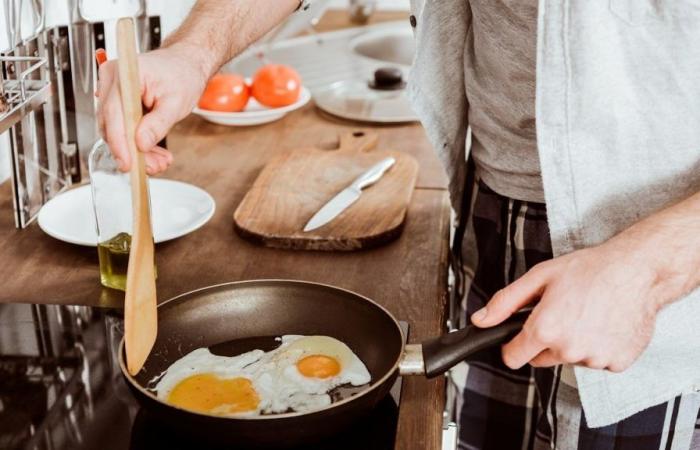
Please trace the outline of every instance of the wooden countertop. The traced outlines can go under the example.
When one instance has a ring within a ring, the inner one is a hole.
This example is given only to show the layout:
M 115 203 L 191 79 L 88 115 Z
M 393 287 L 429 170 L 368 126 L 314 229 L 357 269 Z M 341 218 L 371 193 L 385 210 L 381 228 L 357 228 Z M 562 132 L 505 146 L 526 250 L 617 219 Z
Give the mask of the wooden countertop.
M 261 278 L 283 278 L 308 280 L 337 285 L 370 297 L 387 307 L 397 318 L 410 322 L 410 342 L 416 342 L 443 332 L 446 306 L 449 222 L 450 213 L 445 177 L 421 127 L 417 125 L 371 127 L 379 133 L 378 148 L 390 148 L 413 154 L 420 163 L 419 176 L 402 236 L 388 245 L 372 250 L 350 253 L 297 252 L 259 247 L 241 239 L 233 230 L 232 214 L 269 156 L 286 149 L 316 144 L 331 146 L 339 132 L 370 127 L 340 121 L 320 113 L 312 104 L 276 123 L 250 128 L 236 129 L 214 125 L 192 116 L 177 125 L 170 134 L 168 143 L 175 155 L 175 162 L 166 177 L 195 184 L 207 190 L 216 200 L 217 211 L 211 221 L 199 230 L 177 240 L 157 245 L 158 297 L 161 301 L 190 290 L 223 282 Z M 3 281 L 0 302 L 81 304 L 91 306 L 121 307 L 124 294 L 101 287 L 96 250 L 60 242 L 43 233 L 35 223 L 23 231 L 14 228 L 10 182 L 0 185 L 0 277 Z M 396 449 L 436 450 L 440 448 L 444 399 L 444 381 L 410 377 L 404 381 Z
M 329 31 L 334 31 L 359 26 L 349 20 L 349 15 L 347 10 L 330 9 L 326 11 L 321 19 L 314 27 L 314 32 L 319 33 Z M 369 25 L 392 21 L 404 20 L 408 21 L 410 16 L 410 11 L 390 10 L 377 10 L 372 14 L 367 23 Z
M 233 129 L 210 124 L 196 117 L 190 117 L 176 126 L 169 136 L 169 146 L 175 154 L 175 162 L 166 177 L 196 184 L 207 190 L 216 199 L 217 209 L 213 219 L 201 229 L 177 240 L 157 245 L 158 297 L 160 301 L 193 289 L 222 282 L 261 278 L 283 278 L 309 280 L 331 284 L 359 292 L 381 303 L 400 319 L 410 323 L 410 341 L 416 342 L 442 332 L 445 317 L 449 222 L 449 204 L 440 167 L 419 124 L 375 128 L 379 135 L 378 148 L 393 148 L 414 155 L 420 163 L 419 181 L 410 205 L 405 229 L 398 240 L 377 249 L 351 253 L 298 252 L 263 248 L 244 241 L 233 231 L 232 214 L 268 157 L 285 149 L 317 143 L 332 144 L 339 132 L 363 128 L 326 117 L 311 105 L 274 124 L 244 129 Z M 96 249 L 65 244 L 44 234 L 35 223 L 22 231 L 14 228 L 10 182 L 0 185 L 0 277 L 3 281 L 0 302 L 81 304 L 91 306 L 122 307 L 123 293 L 100 287 Z M 397 449 L 440 449 L 444 389 L 443 381 L 411 378 L 404 382 L 400 416 Z

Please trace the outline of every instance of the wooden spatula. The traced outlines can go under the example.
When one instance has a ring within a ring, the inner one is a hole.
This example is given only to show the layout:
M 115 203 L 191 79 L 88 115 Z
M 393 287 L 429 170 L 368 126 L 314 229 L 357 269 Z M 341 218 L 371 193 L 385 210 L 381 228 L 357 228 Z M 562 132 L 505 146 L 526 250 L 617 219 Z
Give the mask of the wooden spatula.
M 150 214 L 147 179 L 144 155 L 137 150 L 135 138 L 137 128 L 142 116 L 142 108 L 134 26 L 132 19 L 124 18 L 118 21 L 117 28 L 118 67 L 126 140 L 131 158 L 131 168 L 130 172 L 133 212 L 133 229 L 127 274 L 125 302 L 125 341 L 127 368 L 130 374 L 135 375 L 140 371 L 152 348 L 157 334 L 157 312 L 154 263 L 154 245 Z

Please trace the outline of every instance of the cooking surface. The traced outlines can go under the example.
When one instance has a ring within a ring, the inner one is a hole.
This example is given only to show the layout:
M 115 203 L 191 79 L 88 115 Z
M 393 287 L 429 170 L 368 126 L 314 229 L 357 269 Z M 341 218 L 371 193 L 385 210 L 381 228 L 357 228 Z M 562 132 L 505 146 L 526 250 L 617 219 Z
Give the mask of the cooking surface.
M 397 404 L 392 397 L 387 396 L 370 415 L 358 422 L 354 427 L 315 445 L 306 445 L 288 450 L 389 450 L 395 447 L 396 435 L 396 429 L 398 414 Z M 175 449 L 179 448 L 217 450 L 231 449 L 229 446 L 203 446 L 200 438 L 179 434 L 157 422 L 151 417 L 147 411 L 140 409 L 137 414 L 130 429 L 131 437 L 128 449 L 147 449 L 164 448 Z
M 122 334 L 123 324 L 118 311 L 99 308 L 48 305 L 2 304 L 0 310 L 0 402 L 0 448 L 68 449 L 75 450 L 99 448 L 105 450 L 171 448 L 217 448 L 203 444 L 202 437 L 184 435 L 165 426 L 137 404 L 129 392 L 116 364 L 116 351 Z M 401 386 L 400 379 L 392 391 L 369 416 L 349 430 L 307 450 L 347 449 L 388 450 L 394 447 Z

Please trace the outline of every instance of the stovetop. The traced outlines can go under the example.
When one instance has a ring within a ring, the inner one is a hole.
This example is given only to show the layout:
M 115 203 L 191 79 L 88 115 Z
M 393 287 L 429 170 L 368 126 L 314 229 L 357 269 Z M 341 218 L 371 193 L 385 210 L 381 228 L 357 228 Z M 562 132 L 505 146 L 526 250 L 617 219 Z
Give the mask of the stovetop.
M 145 410 L 139 407 L 122 378 L 116 356 L 116 350 L 121 339 L 123 324 L 120 311 L 76 306 L 13 304 L 0 304 L 0 449 L 73 450 L 101 449 L 106 450 L 174 448 L 204 449 L 196 437 L 173 434 L 170 428 L 166 429 Z M 401 386 L 400 377 L 390 395 L 385 398 L 372 413 L 344 432 L 306 450 L 350 449 L 387 450 L 394 448 Z M 407 332 L 407 323 L 400 323 Z

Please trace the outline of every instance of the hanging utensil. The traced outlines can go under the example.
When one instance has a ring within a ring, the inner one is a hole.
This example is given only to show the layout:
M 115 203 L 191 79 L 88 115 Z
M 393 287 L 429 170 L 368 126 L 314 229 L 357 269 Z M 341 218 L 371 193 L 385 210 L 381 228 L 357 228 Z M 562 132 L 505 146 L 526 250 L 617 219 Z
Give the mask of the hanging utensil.
M 17 23 L 18 19 L 17 4 L 17 0 L 5 0 L 4 5 L 5 16 L 6 26 L 6 32 L 8 43 L 10 49 L 14 49 L 17 44 L 17 37 L 16 39 L 18 25 Z
M 134 222 L 127 274 L 124 317 L 125 321 L 125 343 L 128 371 L 133 375 L 140 371 L 154 344 L 157 332 L 156 294 L 154 264 L 154 246 L 148 197 L 148 181 L 146 173 L 144 155 L 136 147 L 136 129 L 142 117 L 142 108 L 134 23 L 131 18 L 122 18 L 117 23 L 117 39 L 119 77 L 127 145 L 131 159 L 131 181 L 133 218 Z
M 45 19 L 45 11 L 44 0 L 31 0 L 32 17 L 34 24 L 33 35 L 38 35 L 44 29 Z

